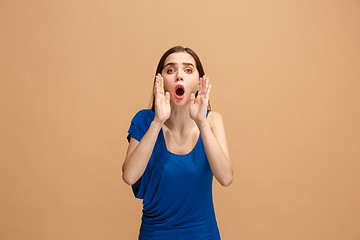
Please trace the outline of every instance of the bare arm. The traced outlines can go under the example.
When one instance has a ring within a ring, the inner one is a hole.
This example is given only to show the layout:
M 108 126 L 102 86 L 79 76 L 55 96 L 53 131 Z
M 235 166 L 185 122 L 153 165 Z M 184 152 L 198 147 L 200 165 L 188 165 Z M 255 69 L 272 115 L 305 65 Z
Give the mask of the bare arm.
M 127 184 L 131 185 L 137 182 L 137 180 L 141 177 L 145 170 L 152 153 L 155 143 L 162 125 L 163 124 L 153 121 L 150 126 L 148 130 L 141 140 L 140 142 L 137 140 L 131 137 L 124 163 L 123 162 L 122 169 L 123 174 L 122 177 Z
M 220 114 L 212 111 L 212 116 L 207 119 L 206 116 L 208 101 L 211 87 L 208 83 L 210 79 L 205 75 L 199 80 L 199 92 L 197 97 L 195 99 L 195 94 L 191 94 L 190 116 L 196 123 L 200 131 L 204 145 L 205 150 L 212 172 L 221 185 L 226 186 L 230 185 L 232 183 L 233 175 L 233 167 L 230 159 L 229 152 L 226 140 L 224 127 L 222 118 Z
M 218 112 L 212 112 L 211 125 L 209 120 L 197 125 L 200 130 L 206 154 L 212 171 L 215 177 L 221 185 L 225 186 L 229 186 L 232 182 L 233 178 L 233 167 L 230 158 L 225 133 L 222 117 Z

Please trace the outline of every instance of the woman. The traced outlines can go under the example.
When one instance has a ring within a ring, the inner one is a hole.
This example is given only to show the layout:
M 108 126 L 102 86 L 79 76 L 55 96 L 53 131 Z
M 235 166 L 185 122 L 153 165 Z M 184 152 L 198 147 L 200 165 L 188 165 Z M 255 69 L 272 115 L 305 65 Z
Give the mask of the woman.
M 162 239 L 166 240 L 179 239 L 220 239 L 220 236 L 214 211 L 212 195 L 212 183 L 214 175 L 221 185 L 226 186 L 231 185 L 233 174 L 233 169 L 229 154 L 222 118 L 220 114 L 210 110 L 209 97 L 211 86 L 198 57 L 195 52 L 188 48 L 177 46 L 166 51 L 160 60 L 157 68 L 153 91 L 154 91 L 151 109 L 140 110 L 132 119 L 127 138 L 129 142 L 128 150 L 122 167 L 123 173 L 123 179 L 127 184 L 131 185 L 136 198 L 143 199 L 143 213 L 139 239 Z

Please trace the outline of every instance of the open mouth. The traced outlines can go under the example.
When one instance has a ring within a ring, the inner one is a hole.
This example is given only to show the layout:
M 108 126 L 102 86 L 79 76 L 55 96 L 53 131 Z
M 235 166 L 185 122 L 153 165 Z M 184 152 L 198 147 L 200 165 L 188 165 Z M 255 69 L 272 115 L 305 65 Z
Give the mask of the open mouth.
M 176 98 L 182 98 L 184 96 L 185 90 L 183 86 L 181 85 L 176 85 L 175 90 L 175 94 Z

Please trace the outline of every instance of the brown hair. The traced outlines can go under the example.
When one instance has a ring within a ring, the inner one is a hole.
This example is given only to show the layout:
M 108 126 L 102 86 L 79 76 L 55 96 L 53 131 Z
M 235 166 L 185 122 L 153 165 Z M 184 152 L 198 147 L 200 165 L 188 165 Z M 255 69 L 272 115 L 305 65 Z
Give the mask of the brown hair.
M 154 81 L 152 93 L 152 99 L 150 107 L 154 112 L 155 110 L 155 102 L 154 89 L 156 77 L 157 74 L 162 72 L 166 58 L 171 54 L 177 52 L 185 52 L 189 54 L 194 58 L 196 65 L 196 67 L 199 73 L 199 76 L 202 77 L 205 73 L 199 58 L 195 52 L 192 49 L 183 47 L 184 46 L 175 46 L 166 51 L 160 59 L 156 71 Z M 209 102 L 208 100 L 208 109 L 211 110 L 210 100 Z M 196 98 L 198 94 L 198 90 L 195 95 Z

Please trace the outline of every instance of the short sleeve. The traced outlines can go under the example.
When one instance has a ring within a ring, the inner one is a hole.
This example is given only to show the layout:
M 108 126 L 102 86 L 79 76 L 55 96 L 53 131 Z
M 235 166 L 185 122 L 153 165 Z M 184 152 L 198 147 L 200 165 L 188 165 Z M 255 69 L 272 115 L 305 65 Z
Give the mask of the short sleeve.
M 131 136 L 132 137 L 140 142 L 143 136 L 144 136 L 148 129 L 152 120 L 151 119 L 151 109 L 144 109 L 137 112 L 131 121 L 131 123 L 128 132 L 127 139 L 129 143 L 130 141 Z

